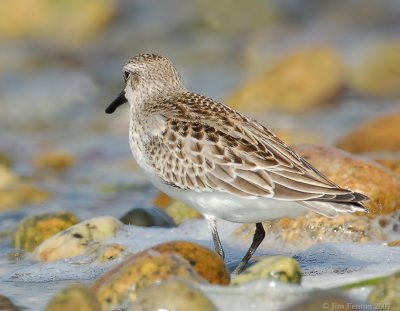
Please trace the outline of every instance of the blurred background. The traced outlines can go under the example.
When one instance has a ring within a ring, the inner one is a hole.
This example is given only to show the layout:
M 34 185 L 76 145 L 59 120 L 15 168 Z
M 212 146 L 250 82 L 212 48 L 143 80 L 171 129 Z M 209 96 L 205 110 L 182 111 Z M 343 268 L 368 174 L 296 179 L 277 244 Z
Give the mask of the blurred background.
M 349 0 L 345 1 L 289 0 L 216 1 L 140 0 L 2 0 L 0 5 L 0 246 L 3 254 L 11 249 L 9 234 L 24 216 L 46 212 L 65 210 L 72 211 L 82 219 L 105 214 L 120 217 L 132 206 L 150 206 L 156 192 L 133 161 L 128 144 L 128 111 L 126 106 L 110 116 L 104 113 L 105 108 L 123 88 L 122 67 L 129 58 L 141 53 L 158 53 L 170 58 L 179 70 L 188 89 L 212 97 L 250 115 L 274 130 L 288 144 L 307 143 L 340 147 L 353 152 L 375 151 L 376 141 L 384 142 L 384 150 L 398 151 L 400 138 L 400 1 Z M 385 121 L 373 129 L 373 134 L 385 123 L 391 128 L 369 144 L 363 135 L 347 140 L 346 135 L 362 124 L 382 115 L 395 116 L 389 123 Z M 10 262 L 3 257 L 0 261 L 0 271 L 10 270 Z M 355 141 L 366 143 L 355 148 Z
M 127 106 L 110 116 L 104 113 L 104 109 L 123 87 L 122 66 L 131 57 L 144 52 L 159 53 L 170 58 L 181 73 L 188 89 L 212 97 L 249 114 L 276 131 L 288 143 L 314 143 L 326 145 L 338 145 L 345 134 L 367 120 L 386 113 L 391 114 L 399 108 L 400 86 L 400 1 L 330 1 L 256 0 L 243 2 L 230 0 L 219 1 L 203 0 L 192 1 L 164 0 L 92 0 L 80 1 L 20 0 L 16 1 L 1 1 L 0 38 L 0 149 L 2 190 L 0 194 L 0 210 L 4 211 L 2 220 L 5 227 L 25 215 L 42 211 L 71 209 L 84 218 L 95 212 L 120 215 L 131 204 L 142 204 L 151 197 L 154 190 L 143 177 L 132 159 L 128 145 Z
M 346 145 L 339 140 L 360 123 L 385 113 L 392 114 L 399 108 L 400 86 L 400 1 L 300 1 L 286 0 L 220 1 L 202 0 L 192 1 L 164 0 L 83 0 L 20 0 L 16 1 L 1 1 L 0 38 L 0 142 L 1 176 L 0 207 L 4 227 L 14 226 L 16 220 L 28 214 L 63 209 L 72 210 L 85 219 L 94 213 L 120 215 L 133 204 L 145 204 L 155 193 L 135 164 L 128 146 L 128 111 L 126 106 L 112 116 L 104 114 L 104 109 L 123 87 L 122 66 L 131 57 L 145 52 L 158 53 L 170 58 L 182 74 L 185 84 L 190 90 L 205 94 L 253 116 L 274 130 L 288 143 L 311 143 L 340 146 L 351 151 L 352 142 Z

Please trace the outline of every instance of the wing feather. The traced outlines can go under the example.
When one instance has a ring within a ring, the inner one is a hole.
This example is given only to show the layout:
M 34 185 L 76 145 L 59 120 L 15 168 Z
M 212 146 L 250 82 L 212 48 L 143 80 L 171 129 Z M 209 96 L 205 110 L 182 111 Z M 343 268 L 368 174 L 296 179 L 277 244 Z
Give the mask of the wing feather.
M 311 209 L 317 209 L 322 214 L 331 215 L 335 214 L 328 209 L 329 202 L 340 203 L 353 203 L 359 207 L 363 205 L 357 202 L 369 199 L 365 196 L 346 189 L 342 189 L 319 172 L 309 163 L 285 144 L 267 129 L 255 121 L 244 116 L 228 107 L 196 94 L 190 94 L 186 101 L 181 97 L 167 105 L 185 105 L 185 109 L 166 110 L 163 114 L 166 122 L 165 128 L 161 135 L 151 137 L 148 142 L 153 152 L 149 154 L 150 164 L 160 173 L 160 177 L 166 182 L 182 189 L 190 189 L 196 191 L 220 191 L 244 198 L 268 197 L 280 200 L 305 201 L 309 202 L 306 206 Z M 335 211 L 350 210 L 354 207 L 333 208 L 334 204 L 330 206 Z M 175 111 L 185 111 L 188 115 L 179 115 Z

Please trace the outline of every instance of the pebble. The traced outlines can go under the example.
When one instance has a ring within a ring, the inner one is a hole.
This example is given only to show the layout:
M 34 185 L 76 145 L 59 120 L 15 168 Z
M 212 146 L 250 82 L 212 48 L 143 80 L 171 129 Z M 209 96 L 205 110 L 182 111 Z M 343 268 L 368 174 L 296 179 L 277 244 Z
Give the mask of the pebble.
M 101 306 L 97 298 L 92 290 L 84 285 L 80 284 L 75 284 L 68 287 L 55 295 L 49 303 L 45 309 L 45 311 L 101 311 Z
M 400 111 L 396 111 L 367 121 L 363 123 L 358 127 L 346 135 L 337 142 L 337 146 L 342 149 L 354 153 L 361 153 L 383 151 L 400 151 Z
M 121 228 L 122 224 L 118 219 L 110 216 L 101 216 L 81 222 L 73 226 L 54 235 L 39 245 L 35 250 L 33 254 L 34 258 L 41 261 L 53 261 L 65 258 L 73 257 L 82 255 L 88 251 L 94 242 L 100 242 L 108 238 L 115 236 L 116 232 Z
M 306 50 L 297 51 L 276 62 L 271 66 L 259 77 L 243 86 L 234 92 L 228 99 L 227 103 L 234 108 L 244 111 L 251 112 L 273 110 L 284 111 L 290 113 L 303 113 L 316 108 L 339 94 L 345 82 L 345 71 L 342 58 L 335 50 L 327 48 L 315 48 Z
M 0 164 L 0 210 L 10 210 L 18 208 L 24 205 L 31 204 L 38 204 L 45 203 L 49 201 L 51 197 L 50 193 L 44 190 L 38 188 L 27 181 L 22 180 L 8 167 Z
M 383 280 L 377 285 L 373 288 L 368 297 L 368 301 L 375 306 L 380 306 L 379 310 L 400 310 L 400 271 L 399 271 L 387 277 Z
M 50 213 L 30 216 L 21 220 L 13 237 L 13 248 L 23 249 L 28 251 L 32 251 L 41 243 L 55 234 L 68 228 L 78 223 L 79 219 L 76 215 L 70 212 L 58 212 L 54 213 Z
M 363 193 L 371 199 L 365 203 L 369 211 L 367 214 L 357 212 L 358 215 L 365 215 L 369 217 L 374 217 L 378 215 L 392 213 L 400 208 L 400 180 L 396 175 L 377 163 L 368 159 L 354 155 L 339 149 L 328 147 L 305 145 L 294 146 L 295 150 L 321 172 L 335 183 L 344 188 Z
M 189 311 L 217 311 L 217 309 L 213 303 L 200 290 L 196 289 L 188 283 L 179 279 L 171 279 L 155 285 L 151 286 L 143 291 L 129 311 L 155 311 L 160 310 Z
M 357 66 L 356 66 L 350 71 L 349 86 L 360 93 L 375 97 L 378 96 L 389 98 L 388 97 L 400 97 L 400 41 L 396 41 L 392 42 L 384 42 L 372 48 L 364 57 Z
M 37 155 L 33 160 L 34 165 L 41 169 L 45 169 L 62 172 L 70 168 L 76 164 L 77 160 L 74 156 L 68 153 L 52 151 Z
M 186 241 L 173 241 L 171 242 L 163 243 L 150 248 L 148 251 L 150 252 L 154 251 L 162 253 L 177 254 L 181 256 L 190 263 L 200 276 L 206 280 L 211 284 L 226 285 L 230 284 L 230 273 L 224 262 L 217 253 L 205 247 L 198 244 Z
M 288 283 L 301 284 L 301 273 L 300 269 L 299 264 L 296 260 L 290 257 L 276 256 L 272 256 L 270 257 L 264 258 L 257 262 L 253 265 L 234 278 L 231 283 L 233 285 L 237 285 L 257 280 L 269 279 L 274 280 L 281 282 Z
M 172 218 L 163 210 L 159 208 L 155 207 L 149 207 L 145 208 L 137 207 L 132 209 L 120 218 L 121 222 L 127 225 L 132 225 L 146 227 L 164 227 L 166 228 L 175 227 L 175 224 Z
M 179 226 L 183 223 L 188 220 L 193 219 L 203 218 L 203 215 L 193 208 L 180 201 L 175 201 L 167 207 L 165 208 L 166 212 L 173 220 L 175 224 Z
M 140 253 L 126 259 L 113 269 L 102 276 L 93 284 L 92 288 L 95 292 L 102 306 L 103 310 L 112 310 L 128 302 L 134 302 L 143 290 L 149 286 L 155 284 L 172 277 L 180 277 L 195 283 L 203 283 L 205 282 L 187 261 L 180 256 L 175 254 L 163 254 L 153 251 L 152 252 Z

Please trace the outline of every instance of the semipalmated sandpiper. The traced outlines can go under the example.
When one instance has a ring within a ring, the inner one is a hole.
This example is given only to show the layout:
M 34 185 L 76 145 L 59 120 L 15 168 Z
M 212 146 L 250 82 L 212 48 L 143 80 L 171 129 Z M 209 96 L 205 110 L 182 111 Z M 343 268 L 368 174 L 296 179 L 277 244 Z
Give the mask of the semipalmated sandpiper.
M 206 217 L 211 231 L 216 251 L 224 258 L 224 252 L 218 234 L 216 220 L 220 219 L 241 223 L 256 223 L 256 230 L 250 248 L 233 273 L 241 272 L 265 236 L 262 221 L 276 219 L 283 217 L 294 217 L 312 211 L 333 218 L 340 212 L 368 211 L 361 201 L 369 199 L 365 195 L 341 188 L 319 172 L 310 164 L 261 124 L 237 111 L 202 95 L 192 93 L 185 88 L 178 72 L 167 58 L 153 54 L 142 54 L 131 59 L 124 67 L 123 72 L 125 83 L 125 89 L 106 109 L 106 113 L 112 113 L 121 105 L 128 102 L 130 106 L 129 142 L 134 158 L 155 186 L 170 196 L 196 208 Z

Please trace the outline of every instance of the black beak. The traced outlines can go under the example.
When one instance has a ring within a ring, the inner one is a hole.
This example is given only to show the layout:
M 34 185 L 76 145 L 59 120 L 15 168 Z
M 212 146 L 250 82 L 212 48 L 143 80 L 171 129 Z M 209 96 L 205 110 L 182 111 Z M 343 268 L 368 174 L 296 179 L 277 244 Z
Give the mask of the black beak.
M 111 114 L 114 113 L 117 108 L 123 104 L 127 102 L 127 100 L 125 96 L 125 91 L 122 91 L 114 101 L 107 107 L 105 111 L 107 114 Z

